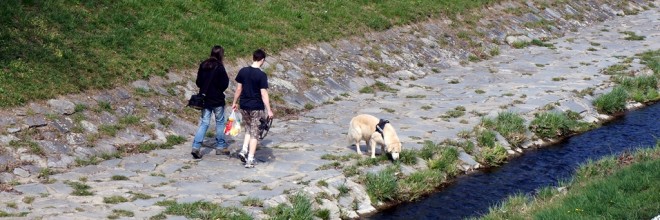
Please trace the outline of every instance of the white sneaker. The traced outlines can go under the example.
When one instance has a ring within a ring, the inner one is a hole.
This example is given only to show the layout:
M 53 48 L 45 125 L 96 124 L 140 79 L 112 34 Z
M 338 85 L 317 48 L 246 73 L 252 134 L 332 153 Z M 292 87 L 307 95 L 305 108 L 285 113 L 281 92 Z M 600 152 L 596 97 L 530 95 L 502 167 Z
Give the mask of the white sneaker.
M 245 164 L 245 168 L 254 168 L 254 167 L 256 163 L 254 160 L 248 160 Z
M 242 150 L 238 155 L 240 160 L 244 163 L 248 162 L 247 161 L 247 152 Z

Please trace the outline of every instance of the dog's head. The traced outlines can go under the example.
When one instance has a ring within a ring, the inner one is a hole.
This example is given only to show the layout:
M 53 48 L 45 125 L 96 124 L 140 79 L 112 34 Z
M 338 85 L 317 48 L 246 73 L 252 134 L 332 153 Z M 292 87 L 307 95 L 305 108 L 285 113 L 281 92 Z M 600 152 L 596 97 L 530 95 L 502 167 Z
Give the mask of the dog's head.
M 397 142 L 392 143 L 387 146 L 387 151 L 392 155 L 392 159 L 394 160 L 398 160 L 400 152 L 401 152 L 401 146 L 402 146 L 401 142 L 397 141 Z

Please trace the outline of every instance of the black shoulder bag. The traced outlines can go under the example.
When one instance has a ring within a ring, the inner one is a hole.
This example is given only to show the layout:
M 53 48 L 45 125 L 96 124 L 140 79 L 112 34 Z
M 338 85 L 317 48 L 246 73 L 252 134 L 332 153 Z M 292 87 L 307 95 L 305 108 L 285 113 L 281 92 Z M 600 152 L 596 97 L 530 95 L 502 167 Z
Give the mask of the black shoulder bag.
M 212 73 L 212 75 L 210 78 L 206 83 L 204 88 L 197 94 L 192 95 L 189 100 L 187 106 L 198 110 L 204 109 L 205 98 L 205 94 L 207 90 L 215 75 L 215 73 Z

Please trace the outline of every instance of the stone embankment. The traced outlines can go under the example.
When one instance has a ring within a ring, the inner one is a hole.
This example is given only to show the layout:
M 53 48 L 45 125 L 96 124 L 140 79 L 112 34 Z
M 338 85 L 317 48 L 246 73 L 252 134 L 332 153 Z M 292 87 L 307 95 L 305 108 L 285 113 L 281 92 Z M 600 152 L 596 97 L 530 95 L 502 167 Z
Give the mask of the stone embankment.
M 551 5 L 531 2 L 507 2 L 491 6 L 481 14 L 466 14 L 455 20 L 439 19 L 354 38 L 310 45 L 286 51 L 268 58 L 266 70 L 270 75 L 271 93 L 279 111 L 272 130 L 257 152 L 258 166 L 253 169 L 244 169 L 237 158 L 216 155 L 208 147 L 202 160 L 192 160 L 189 153 L 192 134 L 196 129 L 198 112 L 184 107 L 186 99 L 196 91 L 192 71 L 173 73 L 109 90 L 82 93 L 2 111 L 0 143 L 1 195 L 0 213 L 12 214 L 27 213 L 26 218 L 61 219 L 107 218 L 115 210 L 130 210 L 135 218 L 143 219 L 160 214 L 165 208 L 155 203 L 169 199 L 181 203 L 203 200 L 226 206 L 239 206 L 247 198 L 257 198 L 267 208 L 286 202 L 289 194 L 299 191 L 317 200 L 314 206 L 330 210 L 332 218 L 354 218 L 377 210 L 359 180 L 362 174 L 381 170 L 386 165 L 357 167 L 359 175 L 347 177 L 341 170 L 320 168 L 333 161 L 320 159 L 324 155 L 343 155 L 355 153 L 345 139 L 348 121 L 356 114 L 367 113 L 390 120 L 396 129 L 405 149 L 419 149 L 425 139 L 435 142 L 456 138 L 459 132 L 472 130 L 484 116 L 494 116 L 503 111 L 518 112 L 529 122 L 535 114 L 549 109 L 578 112 L 589 122 L 599 122 L 609 117 L 597 113 L 591 103 L 593 98 L 611 89 L 610 77 L 599 71 L 630 57 L 637 75 L 648 72 L 635 54 L 660 48 L 660 15 L 656 2 L 638 1 L 591 1 Z M 481 167 L 473 154 L 460 151 L 461 170 L 468 171 Z M 544 143 L 528 134 L 530 141 L 518 148 L 507 147 L 510 155 L 523 153 L 525 148 Z M 403 175 L 427 168 L 422 160 L 415 166 L 401 165 Z M 71 183 L 85 183 L 93 195 L 85 196 L 74 193 L 77 185 Z M 242 207 L 258 218 L 265 218 L 264 207 Z M 249 60 L 240 59 L 227 65 L 232 75 Z M 623 31 L 646 37 L 640 41 L 628 41 Z M 138 195 L 147 195 L 115 204 L 103 198 L 132 198 Z M 548 47 L 528 45 L 532 39 L 547 40 Z M 465 114 L 455 117 L 447 113 L 462 105 Z M 240 139 L 230 137 L 233 151 L 239 148 Z M 282 117 L 283 113 L 299 111 L 295 117 Z M 383 83 L 387 87 L 379 89 L 371 85 Z M 178 136 L 188 140 L 181 145 Z M 375 93 L 360 93 L 371 88 Z M 346 195 L 339 189 L 350 189 Z

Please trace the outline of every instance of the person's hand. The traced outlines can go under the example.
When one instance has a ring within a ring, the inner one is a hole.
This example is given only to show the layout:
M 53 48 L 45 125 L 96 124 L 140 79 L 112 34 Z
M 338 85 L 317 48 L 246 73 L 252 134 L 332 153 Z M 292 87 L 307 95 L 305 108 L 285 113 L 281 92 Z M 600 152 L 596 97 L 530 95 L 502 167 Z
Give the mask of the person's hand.
M 273 118 L 274 114 L 273 114 L 272 110 L 268 110 L 268 116 L 269 118 Z
M 234 102 L 232 105 L 232 110 L 235 111 L 237 110 L 237 106 Z

